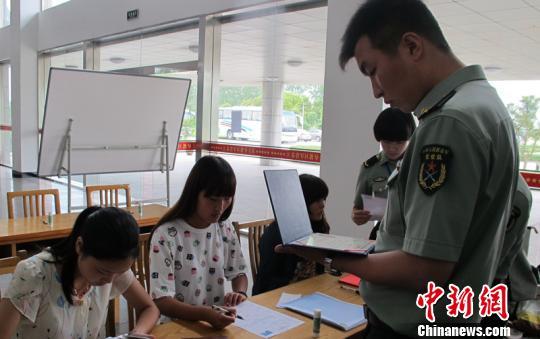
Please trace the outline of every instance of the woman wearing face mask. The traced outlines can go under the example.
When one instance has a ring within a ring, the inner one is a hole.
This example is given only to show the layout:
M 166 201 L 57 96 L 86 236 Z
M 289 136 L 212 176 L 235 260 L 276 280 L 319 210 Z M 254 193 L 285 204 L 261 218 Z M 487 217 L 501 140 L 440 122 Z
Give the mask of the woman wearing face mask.
M 10 284 L 0 303 L 0 338 L 9 338 L 13 335 L 19 338 L 105 338 L 104 328 L 109 300 L 122 295 L 135 307 L 138 315 L 133 334 L 142 334 L 149 333 L 159 317 L 159 311 L 129 268 L 138 255 L 139 228 L 134 218 L 128 212 L 115 208 L 90 207 L 81 212 L 76 221 L 69 237 L 38 254 L 18 264 L 14 273 Z
M 234 306 L 245 300 L 247 287 L 246 266 L 235 230 L 228 220 L 232 210 L 236 186 L 236 178 L 231 166 L 222 158 L 215 156 L 206 156 L 197 161 L 190 173 L 179 201 L 160 220 L 152 235 L 150 253 L 150 269 L 151 275 L 150 284 L 152 297 L 163 315 L 172 318 L 206 321 L 216 328 L 223 328 L 234 322 L 235 314 Z M 225 279 L 232 281 L 232 292 L 225 294 L 224 287 Z M 227 312 L 212 309 L 213 305 L 223 306 Z
M 277 223 L 275 221 L 265 230 L 259 245 L 260 257 L 260 267 L 255 280 L 253 288 L 253 295 L 258 294 L 284 286 L 292 282 L 311 277 L 324 272 L 324 267 L 314 262 L 308 261 L 291 254 L 279 254 L 274 252 L 274 247 L 282 242 L 281 237 Z M 318 177 L 308 174 L 301 174 L 299 177 L 313 232 L 320 233 L 329 233 L 330 228 L 324 214 L 324 210 L 326 201 L 329 191 L 325 182 Z
M 386 198 L 387 194 L 386 186 L 388 178 L 395 168 L 397 163 L 403 156 L 416 126 L 413 117 L 411 113 L 405 113 L 396 108 L 387 108 L 380 113 L 375 122 L 373 129 L 375 138 L 381 145 L 382 151 L 365 161 L 361 167 L 357 181 L 356 190 L 352 212 L 352 219 L 355 224 L 362 225 L 371 219 L 371 213 L 363 208 L 362 194 Z M 371 232 L 369 238 L 374 241 L 378 228 L 378 223 Z

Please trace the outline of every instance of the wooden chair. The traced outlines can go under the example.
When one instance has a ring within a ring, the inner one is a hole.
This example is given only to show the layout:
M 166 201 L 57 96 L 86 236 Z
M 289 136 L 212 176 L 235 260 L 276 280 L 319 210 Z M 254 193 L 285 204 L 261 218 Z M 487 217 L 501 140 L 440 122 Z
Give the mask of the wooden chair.
M 134 262 L 131 268 L 136 278 L 148 293 L 150 288 L 149 261 L 149 251 L 150 233 L 146 233 L 144 234 L 140 234 L 139 239 L 139 256 Z M 115 313 L 119 311 L 119 309 L 116 304 L 116 300 L 110 300 L 106 322 L 106 334 L 108 337 L 112 336 L 116 336 L 116 331 L 115 324 L 119 315 Z M 134 327 L 137 316 L 134 306 L 127 302 L 128 322 L 130 332 Z
M 16 256 L 12 256 L 10 257 L 0 258 L 0 275 L 9 274 L 13 273 L 15 270 L 15 268 L 18 263 L 21 259 L 20 257 Z
M 248 229 L 248 244 L 252 277 L 254 282 L 259 268 L 260 262 L 259 243 L 265 229 L 267 227 L 275 220 L 273 219 L 265 219 L 263 220 L 258 220 L 249 222 L 241 223 L 237 222 L 233 222 L 233 225 L 240 241 L 240 229 Z
M 8 218 L 11 219 L 15 218 L 14 211 L 14 200 L 19 197 L 22 198 L 23 213 L 24 217 L 47 216 L 46 206 L 47 196 L 51 196 L 53 200 L 54 206 L 55 214 L 61 214 L 59 190 L 57 189 L 42 189 L 40 190 L 31 190 L 25 191 L 7 192 Z M 17 251 L 16 244 L 11 244 L 11 255 L 15 256 L 16 253 L 22 260 L 29 256 L 28 250 L 31 254 L 35 254 L 36 248 L 27 246 L 25 250 Z
M 12 274 L 15 270 L 16 266 L 21 259 L 17 256 L 14 256 L 10 257 L 0 258 L 0 275 L 8 274 Z M 0 298 L 1 298 L 3 290 L 1 288 L 0 291 Z
M 151 233 L 147 233 L 139 235 L 139 255 L 137 259 L 132 266 L 132 270 L 138 280 L 148 293 L 150 292 L 150 286 L 149 259 L 150 237 Z M 134 328 L 137 315 L 133 306 L 128 303 L 128 324 L 130 332 Z
M 59 191 L 58 189 L 43 189 L 39 190 L 35 190 L 11 192 L 7 192 L 8 216 L 9 220 L 14 218 L 14 207 L 13 200 L 18 197 L 22 198 L 23 209 L 24 217 L 45 216 L 47 215 L 46 206 L 46 195 L 53 195 L 55 210 L 56 215 L 61 213 Z
M 116 185 L 96 185 L 86 186 L 86 192 L 87 206 L 98 205 L 102 207 L 119 207 L 120 203 L 119 198 L 119 191 L 123 190 L 125 192 L 126 202 L 126 206 L 131 208 L 131 202 L 130 189 L 128 184 L 118 184 Z M 93 196 L 94 191 L 99 193 L 99 201 L 96 203 L 94 203 Z

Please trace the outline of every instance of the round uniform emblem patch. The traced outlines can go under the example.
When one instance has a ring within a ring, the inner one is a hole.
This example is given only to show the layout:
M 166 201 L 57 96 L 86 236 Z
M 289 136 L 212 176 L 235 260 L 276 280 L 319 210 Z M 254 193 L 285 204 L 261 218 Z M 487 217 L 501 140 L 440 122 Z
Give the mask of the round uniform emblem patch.
M 440 145 L 425 145 L 422 149 L 420 154 L 421 158 L 418 181 L 419 185 L 423 192 L 429 195 L 434 193 L 444 185 L 448 178 L 448 172 L 450 161 L 452 156 L 452 152 L 449 147 Z

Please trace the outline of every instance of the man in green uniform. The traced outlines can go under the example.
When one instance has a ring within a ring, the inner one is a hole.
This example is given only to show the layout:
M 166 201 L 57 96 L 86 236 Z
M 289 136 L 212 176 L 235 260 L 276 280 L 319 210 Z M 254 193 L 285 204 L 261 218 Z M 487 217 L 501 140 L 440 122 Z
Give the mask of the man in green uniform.
M 324 251 L 283 246 L 276 249 L 324 262 L 328 266 L 363 277 L 360 292 L 368 307 L 366 338 L 396 338 L 420 335 L 420 324 L 427 323 L 427 301 L 421 309 L 416 302 L 430 281 L 449 292 L 447 286 L 451 283 L 462 289 L 470 287 L 474 293 L 475 299 L 472 317 L 465 318 L 462 313 L 453 318 L 447 314 L 448 297 L 442 296 L 433 306 L 434 324 L 439 326 L 450 323 L 480 323 L 478 298 L 484 285 L 492 286 L 515 193 L 518 171 L 518 156 L 512 121 L 496 92 L 488 83 L 480 66 L 465 66 L 452 52 L 436 20 L 421 0 L 366 0 L 353 16 L 344 34 L 340 62 L 342 68 L 351 58 L 355 58 L 360 70 L 371 82 L 374 96 L 405 112 L 413 110 L 419 122 L 403 158 L 399 172 L 388 179 L 388 205 L 376 241 L 375 252 L 364 258 L 348 255 L 334 256 Z
M 532 196 L 529 188 L 526 182 L 520 174 L 510 219 L 507 226 L 501 257 L 497 270 L 494 284 L 501 282 L 509 285 L 509 300 L 515 302 L 534 299 L 536 295 L 536 279 L 531 269 L 531 265 L 527 259 L 529 231 L 527 229 L 527 223 L 529 218 L 532 202 Z
M 415 123 L 412 114 L 403 112 L 396 108 L 387 108 L 379 114 L 374 124 L 373 129 L 375 138 L 381 145 L 382 151 L 365 161 L 360 169 L 357 181 L 353 208 L 352 211 L 352 219 L 355 224 L 362 225 L 371 219 L 372 216 L 369 211 L 363 209 L 363 205 L 362 194 L 367 195 L 386 198 L 387 194 L 386 186 L 388 177 L 395 170 L 397 161 L 401 159 L 405 151 L 411 136 L 415 128 Z M 374 240 L 378 229 L 379 223 L 377 223 L 370 233 L 369 239 Z

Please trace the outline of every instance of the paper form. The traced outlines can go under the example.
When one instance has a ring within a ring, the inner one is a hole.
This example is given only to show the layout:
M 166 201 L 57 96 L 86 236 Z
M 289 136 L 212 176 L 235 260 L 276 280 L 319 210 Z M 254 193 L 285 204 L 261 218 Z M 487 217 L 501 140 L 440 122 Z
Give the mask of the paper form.
M 303 321 L 297 319 L 275 311 L 266 307 L 254 303 L 249 301 L 245 301 L 236 306 L 237 314 L 242 316 L 244 320 L 236 318 L 234 325 L 264 338 L 269 338 L 287 331 L 303 324 Z
M 387 203 L 387 198 L 373 197 L 369 195 L 362 194 L 363 209 L 368 211 L 372 214 L 370 220 L 381 220 L 385 212 L 386 207 Z

